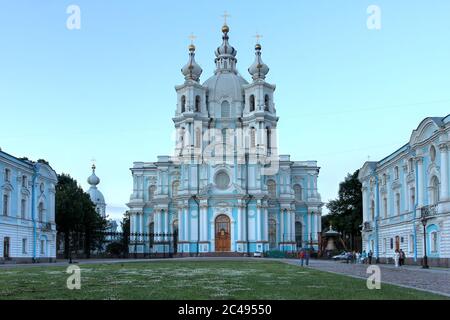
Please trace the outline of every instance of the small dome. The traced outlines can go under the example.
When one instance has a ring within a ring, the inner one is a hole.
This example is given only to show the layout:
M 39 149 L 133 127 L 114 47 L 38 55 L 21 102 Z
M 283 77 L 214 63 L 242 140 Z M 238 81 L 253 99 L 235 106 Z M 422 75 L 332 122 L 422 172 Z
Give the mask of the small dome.
M 229 27 L 225 24 L 222 28 L 223 35 L 222 38 L 223 40 L 222 45 L 217 48 L 215 52 L 216 57 L 226 56 L 230 56 L 234 58 L 236 56 L 237 52 L 234 47 L 233 47 L 228 43 L 229 37 L 228 38 Z
M 95 165 L 93 165 L 92 168 L 92 172 L 91 176 L 87 179 L 88 184 L 92 185 L 90 186 L 95 186 L 99 184 L 100 183 L 100 179 L 96 176 L 95 171 Z
M 190 80 L 199 81 L 201 75 L 203 70 L 202 69 L 196 62 L 195 59 L 195 47 L 192 43 L 189 47 L 189 60 L 187 64 L 181 69 L 182 74 L 185 76 L 185 80 Z
M 230 72 L 226 73 L 220 72 L 215 74 L 203 83 L 203 87 L 204 86 L 208 87 L 208 95 L 210 100 L 218 101 L 224 97 L 228 97 L 235 101 L 242 101 L 243 91 L 243 86 L 249 83 L 242 77 L 238 74 L 232 73 Z
M 263 62 L 262 63 L 261 54 L 261 46 L 259 43 L 255 45 L 255 60 L 253 64 L 249 67 L 248 71 L 254 80 L 260 79 L 264 80 L 269 71 L 269 67 Z

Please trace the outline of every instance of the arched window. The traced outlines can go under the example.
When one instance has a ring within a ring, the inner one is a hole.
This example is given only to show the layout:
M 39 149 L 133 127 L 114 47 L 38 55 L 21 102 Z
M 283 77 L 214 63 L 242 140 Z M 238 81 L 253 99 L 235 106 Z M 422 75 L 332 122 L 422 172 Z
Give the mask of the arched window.
M 221 118 L 230 118 L 230 112 L 231 114 L 230 105 L 228 101 L 227 101 L 223 101 L 221 105 Z
M 179 183 L 179 181 L 174 181 L 172 184 L 172 196 L 174 196 L 178 195 Z
M 302 188 L 299 184 L 295 184 L 297 185 L 294 185 L 294 189 L 295 199 L 298 201 L 302 201 L 303 199 L 303 193 Z
M 400 197 L 400 193 L 396 193 L 395 198 L 396 214 L 399 215 L 400 215 L 400 204 L 401 206 Z
M 185 144 L 185 128 L 181 128 L 180 133 L 180 142 L 181 148 L 184 148 Z
M 250 95 L 249 100 L 250 113 L 251 112 L 255 111 L 255 99 L 254 95 Z
M 250 127 L 250 147 L 256 147 L 256 129 L 252 127 L 251 129 Z
M 384 185 L 385 187 L 387 180 L 387 176 L 388 175 L 384 174 L 382 176 L 382 185 Z
M 439 200 L 439 181 L 437 177 L 435 176 L 432 177 L 430 186 L 431 200 L 431 204 L 437 204 Z
M 151 185 L 149 188 L 149 197 L 148 195 L 149 201 L 153 200 L 156 189 L 156 186 L 155 185 Z
M 44 205 L 41 201 L 38 206 L 38 221 L 43 222 L 45 222 L 45 217 L 44 212 L 45 214 Z
M 430 158 L 432 162 L 434 162 L 436 158 L 436 150 L 434 146 L 431 146 L 430 149 Z
M 269 197 L 274 198 L 276 197 L 276 182 L 273 180 L 268 180 L 267 182 L 267 186 Z
M 201 100 L 199 95 L 197 95 L 195 99 L 195 112 L 201 112 Z
M 183 95 L 181 98 L 181 113 L 184 113 L 186 110 L 186 97 Z
M 264 100 L 264 109 L 265 111 L 269 111 L 269 104 L 270 100 L 269 99 L 269 95 L 266 94 Z

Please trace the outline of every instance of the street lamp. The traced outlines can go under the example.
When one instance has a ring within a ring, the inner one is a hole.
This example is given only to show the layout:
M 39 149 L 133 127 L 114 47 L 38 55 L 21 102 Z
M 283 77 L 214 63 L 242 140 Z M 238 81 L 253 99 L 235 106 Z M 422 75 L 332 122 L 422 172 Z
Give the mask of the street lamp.
M 423 259 L 422 268 L 427 269 L 429 268 L 427 258 L 427 253 L 426 230 L 427 220 L 426 216 L 423 216 L 421 220 L 423 226 L 424 242 L 424 255 Z

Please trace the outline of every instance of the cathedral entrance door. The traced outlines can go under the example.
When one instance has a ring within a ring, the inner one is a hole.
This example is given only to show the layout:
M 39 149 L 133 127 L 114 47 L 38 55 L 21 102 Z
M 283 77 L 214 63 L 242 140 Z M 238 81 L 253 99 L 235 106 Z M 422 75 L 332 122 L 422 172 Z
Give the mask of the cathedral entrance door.
M 216 220 L 215 221 L 215 251 L 218 252 L 225 252 L 230 251 L 231 247 L 230 223 L 230 220 L 228 216 L 222 214 L 222 215 L 217 216 Z
M 10 239 L 9 237 L 5 237 L 4 239 L 4 243 L 3 254 L 4 258 L 9 258 L 10 244 Z

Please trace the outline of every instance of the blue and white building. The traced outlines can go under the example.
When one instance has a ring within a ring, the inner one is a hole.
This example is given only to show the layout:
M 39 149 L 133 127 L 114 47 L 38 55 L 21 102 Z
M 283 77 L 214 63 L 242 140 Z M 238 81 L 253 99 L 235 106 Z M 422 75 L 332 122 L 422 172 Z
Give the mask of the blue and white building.
M 408 263 L 421 263 L 426 249 L 428 260 L 430 265 L 450 266 L 450 168 L 449 157 L 450 135 L 450 114 L 445 117 L 430 117 L 423 120 L 412 134 L 408 143 L 390 155 L 378 162 L 366 162 L 359 172 L 359 179 L 362 183 L 363 201 L 363 248 L 367 251 L 371 250 L 382 261 L 392 258 L 396 249 L 402 249 L 406 254 Z M 425 239 L 423 221 L 425 224 Z
M 181 70 L 185 80 L 183 84 L 176 86 L 177 100 L 173 121 L 176 133 L 175 151 L 172 156 L 159 156 L 157 162 L 135 162 L 131 169 L 133 178 L 133 192 L 128 203 L 131 222 L 131 233 L 175 233 L 172 242 L 164 245 L 164 236 L 157 236 L 153 239 L 140 238 L 130 247 L 130 251 L 139 254 L 172 250 L 180 254 L 198 253 L 203 255 L 228 253 L 243 254 L 268 251 L 273 249 L 289 251 L 312 245 L 317 251 L 321 228 L 321 212 L 323 204 L 317 189 L 318 167 L 316 161 L 292 161 L 289 155 L 278 155 L 276 132 L 278 121 L 274 99 L 275 86 L 265 81 L 269 68 L 261 59 L 261 44 L 255 45 L 255 61 L 248 69 L 252 80 L 248 82 L 237 70 L 236 49 L 229 44 L 229 27 L 225 24 L 222 28 L 222 43 L 215 51 L 215 72 L 206 82 L 200 83 L 201 68 L 195 60 L 195 45 L 189 45 L 189 61 Z
M 55 187 L 57 183 L 57 175 L 51 167 L 42 161 L 36 162 L 17 158 L 0 150 L 0 193 L 1 197 L 0 208 L 0 264 L 8 261 L 27 262 L 45 262 L 54 261 L 56 257 L 55 192 Z

